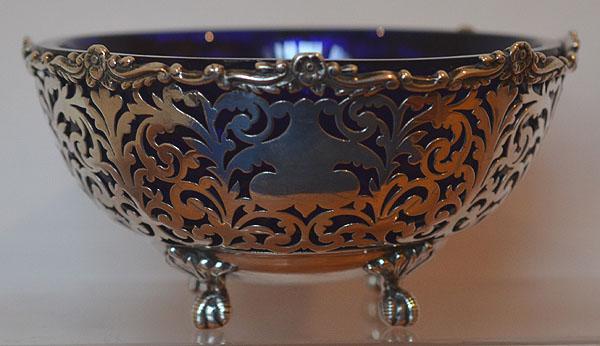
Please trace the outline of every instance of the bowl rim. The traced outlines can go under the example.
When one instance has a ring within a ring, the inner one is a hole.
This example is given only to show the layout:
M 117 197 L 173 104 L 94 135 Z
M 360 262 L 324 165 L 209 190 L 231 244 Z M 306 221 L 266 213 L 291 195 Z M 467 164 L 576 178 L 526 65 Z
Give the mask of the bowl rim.
M 321 34 L 332 33 L 364 33 L 375 32 L 373 28 L 357 27 L 317 27 L 304 29 L 295 27 L 261 28 L 224 27 L 223 28 L 205 29 L 200 28 L 188 29 L 116 31 L 84 34 L 80 35 L 66 35 L 43 40 L 38 43 L 33 43 L 33 47 L 66 55 L 72 52 L 79 53 L 85 52 L 88 47 L 82 48 L 73 48 L 65 47 L 68 40 L 86 40 L 93 42 L 103 39 L 142 35 L 183 34 L 203 34 L 207 32 L 218 33 L 241 33 L 245 32 L 254 33 L 266 32 L 271 33 L 317 33 Z M 556 51 L 562 47 L 563 43 L 560 39 L 525 35 L 503 32 L 435 29 L 401 28 L 390 27 L 385 29 L 385 33 L 408 34 L 419 34 L 436 35 L 461 35 L 488 36 L 489 38 L 510 40 L 514 42 L 540 42 L 532 46 L 533 51 L 556 56 Z M 106 45 L 112 54 L 144 59 L 173 60 L 184 60 L 201 62 L 212 61 L 252 62 L 261 61 L 269 62 L 285 60 L 289 62 L 292 58 L 280 58 L 256 56 L 241 57 L 229 56 L 206 56 L 151 54 L 137 53 L 125 50 L 117 50 L 111 49 L 110 45 Z M 489 54 L 496 50 L 503 50 L 508 47 L 500 46 L 491 51 L 482 49 L 479 53 L 459 54 L 450 54 L 436 56 L 385 58 L 350 58 L 330 59 L 325 57 L 324 61 L 335 61 L 352 63 L 367 62 L 394 62 L 447 61 L 463 59 L 476 59 L 485 54 Z
M 466 88 L 476 89 L 483 85 L 488 85 L 494 80 L 511 80 L 516 86 L 523 83 L 536 84 L 561 76 L 568 70 L 574 70 L 577 65 L 577 54 L 580 44 L 576 32 L 570 32 L 566 40 L 558 41 L 547 50 L 532 47 L 527 41 L 517 41 L 503 49 L 480 55 L 426 58 L 390 59 L 368 59 L 348 60 L 326 59 L 318 52 L 300 52 L 290 59 L 224 59 L 201 57 L 190 58 L 170 56 L 127 55 L 112 52 L 102 43 L 91 44 L 86 50 L 61 48 L 57 50 L 32 43 L 27 37 L 23 42 L 22 53 L 29 71 L 34 74 L 45 73 L 57 76 L 71 82 L 84 82 L 90 87 L 101 85 L 111 90 L 137 88 L 151 85 L 156 82 L 164 84 L 175 82 L 191 86 L 198 86 L 214 83 L 222 90 L 238 89 L 252 92 L 278 94 L 284 90 L 293 93 L 309 88 L 316 95 L 323 96 L 329 88 L 338 96 L 373 95 L 382 90 L 402 89 L 413 92 L 429 92 L 442 89 L 455 90 Z

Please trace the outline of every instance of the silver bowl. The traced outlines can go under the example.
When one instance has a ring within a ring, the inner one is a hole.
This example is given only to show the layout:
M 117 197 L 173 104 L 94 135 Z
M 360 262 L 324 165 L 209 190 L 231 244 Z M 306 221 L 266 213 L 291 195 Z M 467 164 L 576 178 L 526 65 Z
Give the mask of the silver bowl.
M 225 285 L 225 275 L 235 271 L 279 273 L 325 273 L 363 267 L 380 278 L 382 319 L 393 325 L 413 324 L 418 312 L 414 298 L 397 284 L 400 279 L 431 256 L 440 239 L 474 225 L 499 206 L 528 167 L 548 127 L 567 71 L 574 69 L 579 42 L 573 33 L 565 41 L 469 33 L 362 30 L 240 30 L 236 31 L 122 34 L 58 39 L 35 44 L 26 39 L 22 53 L 36 83 L 42 105 L 68 166 L 85 191 L 118 221 L 132 229 L 163 241 L 168 262 L 193 276 L 198 296 L 194 305 L 194 324 L 199 328 L 219 327 L 229 320 L 230 302 Z

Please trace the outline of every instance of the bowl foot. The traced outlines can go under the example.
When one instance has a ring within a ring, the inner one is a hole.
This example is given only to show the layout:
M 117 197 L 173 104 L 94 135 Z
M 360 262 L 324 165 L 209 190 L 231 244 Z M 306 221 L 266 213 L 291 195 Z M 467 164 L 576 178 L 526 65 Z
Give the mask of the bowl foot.
M 399 286 L 399 281 L 417 267 L 425 262 L 432 256 L 434 247 L 432 241 L 428 241 L 412 246 L 404 246 L 391 249 L 388 253 L 381 257 L 366 264 L 364 268 L 369 273 L 376 275 L 380 290 L 379 313 L 381 319 L 388 324 L 394 326 L 408 326 L 414 324 L 418 317 L 418 307 L 415 299 L 411 294 Z
M 226 275 L 237 270 L 237 266 L 219 259 L 213 251 L 205 249 L 173 245 L 167 247 L 166 254 L 167 263 L 191 275 L 190 288 L 197 295 L 194 302 L 192 314 L 194 325 L 199 329 L 210 329 L 222 327 L 230 320 L 231 306 L 229 297 L 225 284 Z M 417 267 L 424 263 L 432 256 L 434 248 L 434 241 L 426 241 L 418 244 L 404 245 L 391 248 L 380 257 L 367 263 L 363 268 L 376 278 L 376 284 L 380 289 L 379 314 L 382 320 L 392 326 L 408 326 L 414 324 L 418 316 L 418 307 L 414 298 L 410 293 L 399 286 L 399 281 Z
M 237 267 L 229 263 L 222 261 L 211 255 L 210 251 L 202 249 L 179 246 L 168 246 L 166 253 L 166 259 L 169 264 L 193 276 L 193 280 L 189 286 L 197 295 L 194 302 L 192 312 L 192 316 L 194 324 L 198 329 L 209 329 L 221 327 L 229 321 L 231 312 L 231 306 L 229 296 L 225 284 L 225 278 L 227 274 L 235 271 Z

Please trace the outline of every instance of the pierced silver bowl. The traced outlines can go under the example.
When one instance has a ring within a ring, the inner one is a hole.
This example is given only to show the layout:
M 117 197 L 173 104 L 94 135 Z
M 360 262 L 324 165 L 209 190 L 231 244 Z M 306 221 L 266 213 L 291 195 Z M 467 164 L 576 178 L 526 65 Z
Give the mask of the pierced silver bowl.
M 418 314 L 414 298 L 397 284 L 400 279 L 431 256 L 440 239 L 478 223 L 501 203 L 528 167 L 550 122 L 566 71 L 574 69 L 579 42 L 573 33 L 564 41 L 469 33 L 364 30 L 250 31 L 151 33 L 66 38 L 34 44 L 26 39 L 22 53 L 35 80 L 40 99 L 67 165 L 89 195 L 123 225 L 163 241 L 168 262 L 193 276 L 198 296 L 194 305 L 194 324 L 199 328 L 219 327 L 229 320 L 230 304 L 224 277 L 234 271 L 285 273 L 331 272 L 363 267 L 380 278 L 382 319 L 393 325 L 413 324 Z

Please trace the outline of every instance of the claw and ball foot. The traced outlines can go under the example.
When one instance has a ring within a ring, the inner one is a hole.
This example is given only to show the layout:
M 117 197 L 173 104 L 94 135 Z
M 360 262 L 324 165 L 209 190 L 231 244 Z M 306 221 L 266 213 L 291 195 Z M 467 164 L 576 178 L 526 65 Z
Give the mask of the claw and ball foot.
M 198 293 L 195 299 L 193 306 L 192 314 L 194 325 L 199 329 L 209 329 L 221 327 L 229 321 L 231 310 L 230 300 L 225 285 L 225 275 L 236 270 L 235 266 L 212 257 L 209 251 L 201 249 L 176 246 L 169 246 L 166 252 L 166 259 L 169 264 L 193 276 L 193 280 L 190 283 L 190 287 L 193 291 Z
M 194 325 L 200 329 L 210 329 L 220 327 L 227 323 L 230 317 L 231 309 L 229 297 L 226 291 L 222 290 L 206 290 L 200 295 L 196 297 L 193 305 L 192 314 Z
M 193 321 L 195 326 L 200 329 L 209 329 L 221 327 L 229 321 L 231 310 L 230 300 L 225 285 L 225 279 L 226 275 L 236 270 L 236 266 L 220 260 L 213 256 L 209 250 L 179 246 L 168 246 L 166 253 L 166 259 L 169 264 L 191 275 L 190 288 L 197 293 L 193 306 Z M 381 294 L 379 305 L 379 312 L 382 319 L 390 325 L 395 326 L 407 326 L 412 324 L 417 320 L 418 310 L 415 299 L 406 291 L 398 286 L 399 280 L 430 258 L 433 253 L 433 242 L 429 241 L 415 245 L 393 248 L 383 256 L 365 265 L 365 270 L 377 276 Z
M 412 295 L 405 290 L 399 287 L 399 281 L 417 267 L 429 259 L 433 253 L 433 242 L 425 242 L 408 247 L 401 247 L 392 249 L 389 253 L 382 257 L 370 262 L 365 265 L 365 270 L 377 276 L 378 282 L 381 292 L 379 304 L 379 312 L 381 319 L 391 326 L 408 326 L 414 324 L 418 316 L 418 307 L 415 300 Z

